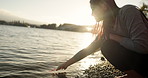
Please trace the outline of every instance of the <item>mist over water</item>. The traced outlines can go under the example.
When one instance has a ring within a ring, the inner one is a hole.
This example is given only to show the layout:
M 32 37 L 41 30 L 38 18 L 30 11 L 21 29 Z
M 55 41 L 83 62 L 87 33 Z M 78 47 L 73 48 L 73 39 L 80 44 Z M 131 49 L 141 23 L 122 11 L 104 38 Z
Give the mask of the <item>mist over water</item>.
M 89 45 L 94 38 L 93 38 L 91 33 L 81 33 L 75 32 L 61 31 L 45 29 L 32 28 L 22 27 L 8 26 L 4 25 L 0 25 L 0 77 L 13 78 L 61 78 L 56 75 L 54 77 L 51 73 L 51 70 L 55 69 L 61 64 L 70 58 L 80 50 Z M 65 77 L 74 77 L 77 75 L 82 74 L 83 70 L 87 69 L 90 65 L 98 64 L 100 61 L 99 59 L 102 55 L 98 52 L 93 55 L 91 55 L 80 61 L 72 65 L 66 70 L 67 74 L 66 73 Z

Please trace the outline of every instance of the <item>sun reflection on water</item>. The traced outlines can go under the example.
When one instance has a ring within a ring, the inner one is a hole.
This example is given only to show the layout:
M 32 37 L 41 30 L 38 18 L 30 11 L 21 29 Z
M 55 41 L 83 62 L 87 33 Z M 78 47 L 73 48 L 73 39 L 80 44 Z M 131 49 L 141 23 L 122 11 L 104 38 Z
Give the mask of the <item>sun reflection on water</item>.
M 90 66 L 93 66 L 97 64 L 101 64 L 105 62 L 101 60 L 102 55 L 103 56 L 100 51 L 92 55 L 90 55 L 82 60 L 80 62 L 79 69 L 82 70 L 88 69 Z
M 93 41 L 95 37 L 90 33 L 86 33 L 82 35 L 81 36 L 80 40 L 81 40 L 79 43 L 79 47 L 83 49 L 84 48 L 85 48 Z
M 88 55 L 90 56 L 86 57 L 79 62 L 79 64 L 78 69 L 83 70 L 88 69 L 92 64 L 92 66 L 103 62 L 100 61 L 100 57 L 102 57 L 102 54 L 99 52 L 95 53 L 92 55 Z M 79 44 L 79 47 L 82 49 L 87 47 L 95 38 L 96 37 L 92 35 L 94 34 L 88 33 L 86 33 L 82 35 L 81 36 Z
M 80 64 L 80 69 L 83 70 L 87 69 L 88 68 L 92 65 L 94 65 L 98 64 L 98 60 L 91 58 L 87 58 L 83 60 Z

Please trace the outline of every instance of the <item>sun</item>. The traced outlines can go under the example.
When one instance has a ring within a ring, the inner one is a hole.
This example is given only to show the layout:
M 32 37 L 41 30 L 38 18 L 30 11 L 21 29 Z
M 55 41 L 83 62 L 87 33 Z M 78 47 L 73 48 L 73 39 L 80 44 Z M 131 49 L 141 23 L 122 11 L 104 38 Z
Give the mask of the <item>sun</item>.
M 86 27 L 87 32 L 88 31 L 92 31 L 93 28 L 91 27 Z

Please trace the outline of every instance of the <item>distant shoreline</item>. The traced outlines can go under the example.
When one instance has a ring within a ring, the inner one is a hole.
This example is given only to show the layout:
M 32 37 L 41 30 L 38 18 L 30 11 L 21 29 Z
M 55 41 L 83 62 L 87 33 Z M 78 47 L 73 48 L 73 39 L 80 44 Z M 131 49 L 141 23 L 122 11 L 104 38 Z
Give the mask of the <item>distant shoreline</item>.
M 7 22 L 3 20 L 0 20 L 0 25 L 4 25 L 17 26 L 22 27 L 37 28 L 47 29 L 60 30 L 66 31 L 81 32 L 91 32 L 92 26 L 84 25 L 86 26 L 82 25 L 77 25 L 68 23 L 60 24 L 58 27 L 57 24 L 53 23 L 54 24 L 44 24 L 40 25 L 32 24 L 27 23 L 18 21 Z

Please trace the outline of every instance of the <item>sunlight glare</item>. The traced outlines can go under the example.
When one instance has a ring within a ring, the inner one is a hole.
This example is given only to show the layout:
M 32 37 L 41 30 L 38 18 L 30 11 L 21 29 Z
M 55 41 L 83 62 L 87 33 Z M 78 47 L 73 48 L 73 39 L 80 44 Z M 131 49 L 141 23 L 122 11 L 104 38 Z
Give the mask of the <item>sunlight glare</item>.
M 91 34 L 93 33 L 86 33 L 82 35 L 81 36 L 81 41 L 79 43 L 79 47 L 82 48 L 86 48 L 94 39 L 93 35 Z
M 92 66 L 97 64 L 100 63 L 99 59 L 88 58 L 88 57 L 84 59 L 83 59 L 80 65 L 80 69 L 83 70 L 88 69 L 92 64 Z
M 75 18 L 75 24 L 80 25 L 94 25 L 96 22 L 92 16 L 83 16 L 80 18 Z
M 91 14 L 92 12 L 90 8 L 90 7 L 86 8 L 80 8 L 72 12 L 73 15 L 71 16 L 68 15 L 68 17 L 69 19 L 67 20 L 71 20 L 68 22 L 73 23 L 79 25 L 94 25 L 96 22 L 94 18 Z
M 93 28 L 91 27 L 86 27 L 87 31 L 92 31 Z

